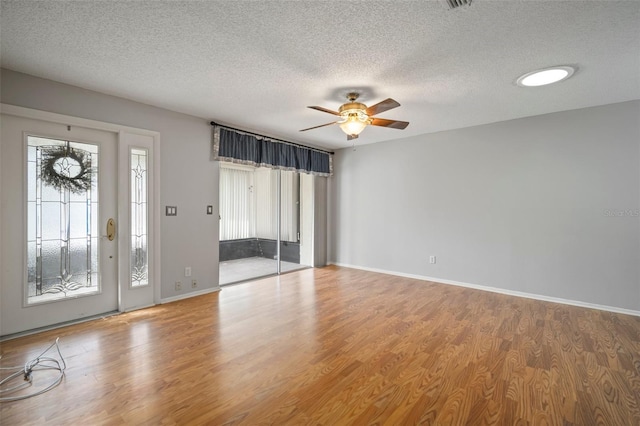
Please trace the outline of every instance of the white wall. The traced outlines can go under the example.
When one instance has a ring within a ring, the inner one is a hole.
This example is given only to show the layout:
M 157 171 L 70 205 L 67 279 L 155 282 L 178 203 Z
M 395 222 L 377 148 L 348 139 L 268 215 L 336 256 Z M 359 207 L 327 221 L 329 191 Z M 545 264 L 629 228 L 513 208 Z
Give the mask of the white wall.
M 161 182 L 160 203 L 163 210 L 166 205 L 178 205 L 178 217 L 161 217 L 161 250 L 162 298 L 175 297 L 194 291 L 201 291 L 218 287 L 218 162 L 210 161 L 211 147 L 211 128 L 206 120 L 87 90 L 2 69 L 1 74 L 1 103 L 15 105 L 73 116 L 161 132 Z M 174 282 L 180 280 L 184 282 L 184 266 L 192 266 L 192 277 L 198 280 L 198 288 L 193 290 L 186 284 L 180 292 L 174 291 Z M 214 215 L 206 215 L 206 205 L 214 205 Z
M 335 176 L 330 180 L 330 262 L 441 279 L 630 310 L 640 311 L 640 110 L 640 100 L 624 103 L 552 114 L 414 137 L 338 151 L 334 159 Z M 437 264 L 429 264 L 429 255 L 437 256 Z

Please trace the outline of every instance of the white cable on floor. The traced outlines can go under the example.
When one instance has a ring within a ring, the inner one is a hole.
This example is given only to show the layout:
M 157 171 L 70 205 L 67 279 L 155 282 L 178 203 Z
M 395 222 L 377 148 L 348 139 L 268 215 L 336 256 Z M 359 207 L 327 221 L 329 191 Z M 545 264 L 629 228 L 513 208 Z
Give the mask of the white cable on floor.
M 17 401 L 39 395 L 48 391 L 58 385 L 62 381 L 66 367 L 65 361 L 62 355 L 58 343 L 60 338 L 56 338 L 55 342 L 52 344 L 36 358 L 25 363 L 24 367 L 21 366 L 0 368 L 0 370 L 18 370 L 0 381 L 0 402 L 6 402 Z M 59 376 L 43 389 L 33 393 L 19 396 L 2 396 L 7 394 L 27 387 L 32 384 L 32 372 L 52 369 L 60 372 Z M 24 383 L 4 389 L 1 388 L 3 386 L 16 378 L 22 376 Z M 44 355 L 55 346 L 61 360 Z

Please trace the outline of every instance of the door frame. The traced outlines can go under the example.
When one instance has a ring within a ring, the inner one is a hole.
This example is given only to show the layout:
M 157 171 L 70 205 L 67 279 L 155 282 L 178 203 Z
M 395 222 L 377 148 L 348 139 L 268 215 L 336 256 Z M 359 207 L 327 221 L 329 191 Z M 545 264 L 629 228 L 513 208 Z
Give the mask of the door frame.
M 122 238 L 118 238 L 119 267 L 118 290 L 118 311 L 125 312 L 152 306 L 158 303 L 155 297 L 159 292 L 159 285 L 157 291 L 154 285 L 156 281 L 156 267 L 160 261 L 154 261 L 157 250 L 155 244 L 161 231 L 155 228 L 160 219 L 153 212 L 159 212 L 159 206 L 154 207 L 156 200 L 160 197 L 155 195 L 156 181 L 155 171 L 157 160 L 151 155 L 147 159 L 147 170 L 151 172 L 147 176 L 147 204 L 148 208 L 147 217 L 148 222 L 147 235 L 148 265 L 148 285 L 135 288 L 131 286 L 131 246 L 129 238 L 131 233 L 131 149 L 142 149 L 151 154 L 155 153 L 154 139 L 148 135 L 138 133 L 119 131 L 118 136 L 118 228 L 118 233 Z
M 99 121 L 6 104 L 0 103 L 0 113 L 31 119 L 116 133 L 118 157 L 122 158 L 123 150 L 128 153 L 130 145 L 126 140 L 133 135 L 152 137 L 152 175 L 150 181 L 149 213 L 151 225 L 148 232 L 154 236 L 150 242 L 149 271 L 152 278 L 153 300 L 146 304 L 127 308 L 123 299 L 124 289 L 129 289 L 129 283 L 121 279 L 123 275 L 122 271 L 118 270 L 118 308 L 120 312 L 147 307 L 161 302 L 161 269 L 160 264 L 161 254 L 160 250 L 161 244 L 160 233 L 161 229 L 160 188 L 160 132 Z M 128 161 L 124 164 L 118 160 L 118 183 L 117 188 L 118 216 L 117 224 L 129 223 L 128 213 L 130 209 L 121 207 L 129 205 L 129 187 L 124 182 L 128 182 Z M 129 250 L 118 250 L 118 260 L 119 270 L 124 265 L 128 265 Z M 122 229 L 117 232 L 121 237 L 128 237 L 128 235 L 121 235 Z M 26 267 L 26 259 L 23 259 L 24 267 Z

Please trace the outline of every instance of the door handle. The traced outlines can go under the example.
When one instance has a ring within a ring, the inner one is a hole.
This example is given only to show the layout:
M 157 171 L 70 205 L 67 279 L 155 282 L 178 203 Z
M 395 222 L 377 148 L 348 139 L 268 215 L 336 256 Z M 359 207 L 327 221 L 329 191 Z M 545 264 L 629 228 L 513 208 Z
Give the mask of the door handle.
M 113 218 L 109 218 L 107 222 L 106 229 L 106 234 L 107 238 L 109 241 L 113 241 L 115 237 L 116 231 L 116 227 L 115 222 Z

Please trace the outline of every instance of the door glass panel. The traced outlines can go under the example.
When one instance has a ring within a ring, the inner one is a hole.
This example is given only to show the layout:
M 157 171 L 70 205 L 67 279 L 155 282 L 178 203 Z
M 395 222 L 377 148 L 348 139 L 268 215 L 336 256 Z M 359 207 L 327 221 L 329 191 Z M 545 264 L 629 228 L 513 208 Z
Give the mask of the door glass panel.
M 131 215 L 130 219 L 131 227 L 131 258 L 130 262 L 131 268 L 131 287 L 137 287 L 149 285 L 148 276 L 148 249 L 147 245 L 148 225 L 147 160 L 147 149 L 131 149 L 130 159 L 131 171 Z
M 302 268 L 301 263 L 301 246 L 300 209 L 300 174 L 294 171 L 281 171 L 280 188 L 280 269 L 282 273 Z
M 27 305 L 100 293 L 98 264 L 98 241 L 96 215 L 98 207 L 98 146 L 90 144 L 30 136 L 27 139 L 27 212 L 28 216 L 27 235 Z
M 220 198 L 219 202 L 220 222 L 220 248 L 219 252 L 220 278 L 219 283 L 223 285 L 292 270 L 300 268 L 300 246 L 299 242 L 300 228 L 300 179 L 298 174 L 292 171 L 283 171 L 266 168 L 258 168 L 220 163 Z

